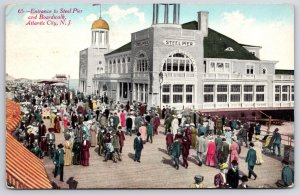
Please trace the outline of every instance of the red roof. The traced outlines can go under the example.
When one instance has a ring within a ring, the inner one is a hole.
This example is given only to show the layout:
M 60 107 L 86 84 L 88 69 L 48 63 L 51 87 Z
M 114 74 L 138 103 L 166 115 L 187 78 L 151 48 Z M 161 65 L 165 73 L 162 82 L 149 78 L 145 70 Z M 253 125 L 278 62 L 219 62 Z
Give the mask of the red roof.
M 42 161 L 38 158 L 14 138 L 10 133 L 16 129 L 21 119 L 20 106 L 16 103 L 12 101 L 7 99 L 6 102 L 6 164 L 6 177 L 7 183 L 18 189 L 51 189 L 52 186 L 46 172 Z

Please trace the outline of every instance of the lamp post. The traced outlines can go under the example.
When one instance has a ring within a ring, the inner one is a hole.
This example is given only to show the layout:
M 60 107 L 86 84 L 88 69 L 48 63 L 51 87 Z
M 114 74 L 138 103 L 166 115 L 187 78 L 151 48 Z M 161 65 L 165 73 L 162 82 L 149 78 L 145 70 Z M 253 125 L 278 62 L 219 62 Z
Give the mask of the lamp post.
M 162 91 L 161 93 L 162 89 L 161 91 L 163 79 L 163 73 L 161 72 L 160 71 L 159 76 L 160 90 L 160 110 L 161 108 L 161 104 L 162 100 L 161 95 Z

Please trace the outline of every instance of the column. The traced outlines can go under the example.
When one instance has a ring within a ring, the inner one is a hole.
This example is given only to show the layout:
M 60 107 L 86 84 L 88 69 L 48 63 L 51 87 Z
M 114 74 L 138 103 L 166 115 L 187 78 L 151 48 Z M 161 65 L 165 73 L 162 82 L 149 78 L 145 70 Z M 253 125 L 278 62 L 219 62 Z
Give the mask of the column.
M 172 108 L 173 102 L 173 84 L 170 84 L 170 102 L 169 104 Z
M 167 24 L 168 24 L 168 6 L 170 5 L 166 4 L 165 5 L 164 19 L 164 23 Z
M 180 4 L 177 4 L 177 24 L 181 23 L 180 22 Z
M 152 24 L 157 24 L 155 23 L 156 21 L 156 4 L 153 4 L 153 19 Z
M 106 47 L 108 47 L 109 43 L 109 32 L 107 30 L 106 35 Z
M 130 99 L 130 94 L 129 87 L 129 83 L 127 81 L 127 99 Z
M 146 85 L 145 84 L 141 84 L 143 85 L 143 102 L 145 102 L 146 90 L 145 91 Z
M 99 34 L 98 38 L 99 38 L 98 42 L 99 48 L 101 44 L 102 46 L 102 33 L 100 31 Z
M 94 33 L 95 32 L 92 32 L 91 43 L 93 46 Z
M 159 4 L 156 4 L 156 16 L 155 20 L 156 18 L 155 24 L 158 24 L 159 18 Z
M 139 102 L 140 100 L 140 95 L 139 84 L 137 84 L 137 97 L 136 101 Z
M 183 104 L 185 108 L 186 102 L 186 84 L 183 84 Z
M 173 7 L 173 24 L 177 24 L 177 4 L 174 4 Z

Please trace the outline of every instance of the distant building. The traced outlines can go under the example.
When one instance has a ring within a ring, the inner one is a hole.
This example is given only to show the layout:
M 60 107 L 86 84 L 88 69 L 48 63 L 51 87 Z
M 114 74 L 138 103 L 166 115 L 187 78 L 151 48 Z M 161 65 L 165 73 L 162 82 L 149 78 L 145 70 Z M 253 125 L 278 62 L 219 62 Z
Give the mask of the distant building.
M 179 109 L 185 108 L 200 109 L 210 109 L 269 108 L 294 108 L 294 70 L 275 70 L 276 61 L 260 60 L 260 51 L 263 47 L 242 44 L 208 27 L 208 12 L 198 12 L 198 20 L 180 24 L 180 4 L 153 4 L 153 24 L 148 28 L 131 34 L 131 41 L 117 49 L 112 51 L 109 50 L 109 27 L 106 21 L 100 18 L 92 24 L 92 45 L 88 48 L 80 51 L 79 84 L 79 91 L 88 94 L 105 94 L 117 101 L 124 102 L 135 100 L 153 105 L 170 106 Z M 159 10 L 163 5 L 164 11 L 164 16 L 159 16 Z M 173 12 L 171 19 L 168 12 L 171 5 Z

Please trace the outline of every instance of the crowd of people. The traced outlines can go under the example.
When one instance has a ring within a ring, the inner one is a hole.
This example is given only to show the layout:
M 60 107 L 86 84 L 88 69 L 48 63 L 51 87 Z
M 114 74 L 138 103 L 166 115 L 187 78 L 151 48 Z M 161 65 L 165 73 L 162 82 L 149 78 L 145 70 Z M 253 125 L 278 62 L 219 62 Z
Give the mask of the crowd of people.
M 188 158 L 191 150 L 195 150 L 197 154 L 198 166 L 204 165 L 220 169 L 220 173 L 214 177 L 214 184 L 216 188 L 247 188 L 247 181 L 253 176 L 255 180 L 258 176 L 254 171 L 254 165 L 260 165 L 264 162 L 262 157 L 263 145 L 261 140 L 268 142 L 268 146 L 273 152 L 280 156 L 281 136 L 277 128 L 272 135 L 261 137 L 261 127 L 259 123 L 242 122 L 236 119 L 229 119 L 225 117 L 212 116 L 193 111 L 179 112 L 167 106 L 162 108 L 156 107 L 147 108 L 147 104 L 133 101 L 123 105 L 119 102 L 110 101 L 106 96 L 98 97 L 86 96 L 69 90 L 63 86 L 59 87 L 49 85 L 19 84 L 19 90 L 14 90 L 14 99 L 22 105 L 23 119 L 19 129 L 15 131 L 14 136 L 39 158 L 47 156 L 52 159 L 55 166 L 53 173 L 55 178 L 60 174 L 60 181 L 63 181 L 64 166 L 76 165 L 89 166 L 90 148 L 98 146 L 97 154 L 103 157 L 103 161 L 111 160 L 116 163 L 122 160 L 122 149 L 127 136 L 136 135 L 132 144 L 135 152 L 134 161 L 141 163 L 142 151 L 146 142 L 153 143 L 155 136 L 159 134 L 158 129 L 160 125 L 164 125 L 164 130 L 167 151 L 176 169 L 180 168 L 180 155 L 182 159 L 182 167 L 189 168 Z M 239 174 L 238 165 L 241 160 L 239 156 L 243 145 L 249 147 L 246 160 L 249 172 L 247 176 Z M 203 176 L 196 176 L 193 187 L 202 188 Z M 56 143 L 55 135 L 59 133 L 63 133 L 65 139 L 64 143 Z M 288 182 L 284 180 L 283 185 L 291 184 L 291 177 L 282 177 L 289 178 Z M 44 120 L 50 120 L 50 125 L 47 130 Z M 285 169 L 285 173 L 291 174 L 289 170 Z

